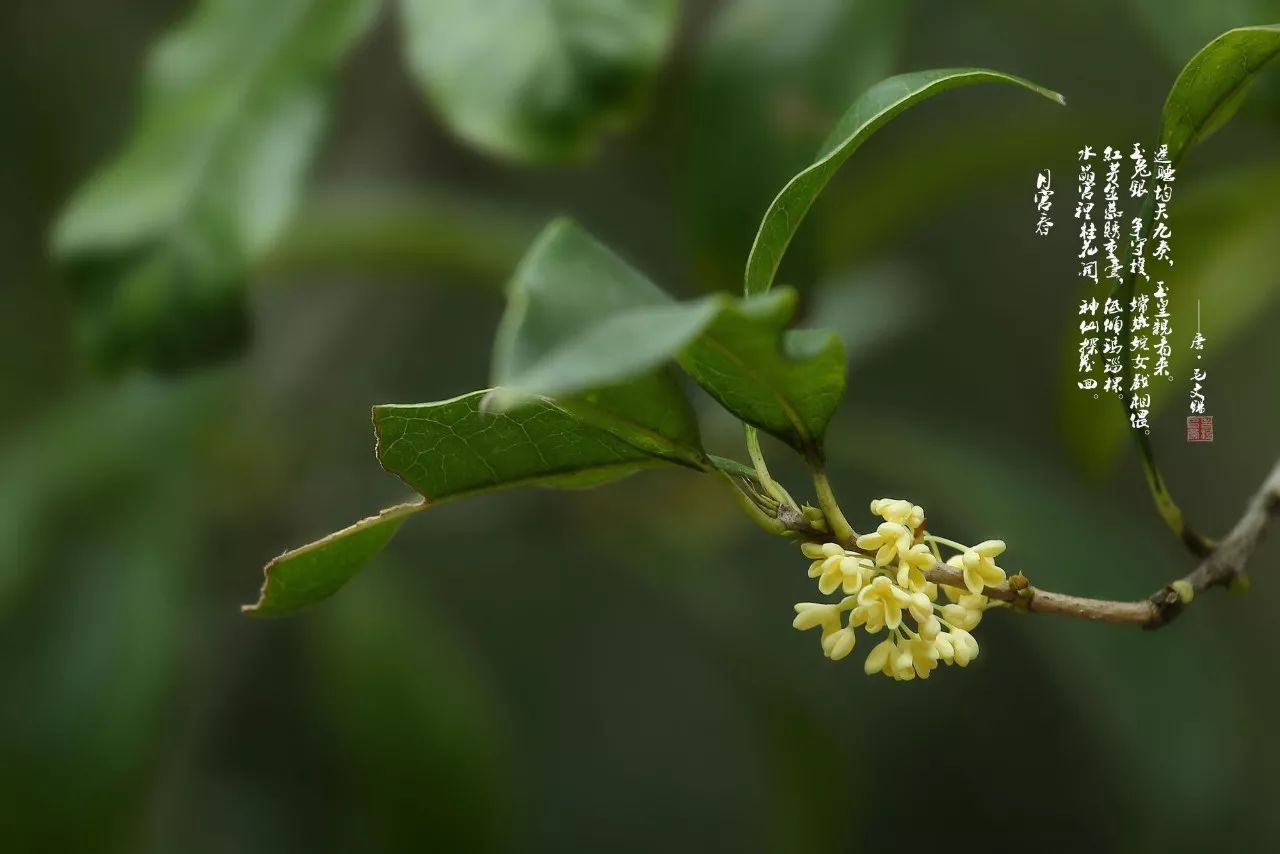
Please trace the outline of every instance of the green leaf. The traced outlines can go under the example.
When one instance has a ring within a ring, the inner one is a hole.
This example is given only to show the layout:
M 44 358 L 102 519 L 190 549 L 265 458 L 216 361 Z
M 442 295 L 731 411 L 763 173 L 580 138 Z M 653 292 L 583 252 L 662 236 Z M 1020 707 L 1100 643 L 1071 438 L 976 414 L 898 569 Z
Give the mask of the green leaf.
M 729 301 L 705 331 L 680 354 L 679 363 L 689 375 L 738 418 L 785 441 L 806 456 L 820 456 L 824 433 L 842 398 L 845 384 L 846 356 L 840 337 L 830 330 L 786 330 L 798 301 L 794 289 L 781 288 L 741 302 Z
M 376 0 L 206 0 L 185 24 L 157 44 L 149 58 L 138 120 L 124 149 L 75 194 L 57 223 L 52 244 L 82 305 L 81 331 L 91 349 L 109 370 L 140 362 L 158 369 L 180 369 L 225 355 L 240 346 L 248 333 L 243 294 L 250 264 L 264 253 L 292 212 L 305 171 L 319 141 L 327 110 L 327 81 L 337 61 L 370 24 L 378 7 Z
M 875 85 L 856 100 L 839 121 L 812 164 L 793 177 L 771 202 L 760 225 L 748 259 L 745 276 L 745 292 L 752 295 L 770 289 L 786 250 L 807 212 L 833 175 L 855 150 L 880 127 L 910 107 L 938 93 L 959 87 L 989 82 L 1020 86 L 1057 102 L 1066 103 L 1061 95 L 1020 78 L 989 70 L 957 68 L 915 72 L 888 78 Z
M 378 458 L 383 467 L 422 495 L 423 501 L 398 505 L 273 560 L 265 569 L 266 578 L 258 602 L 242 609 L 257 616 L 288 613 L 331 596 L 383 548 L 409 516 L 446 501 L 525 485 L 574 486 L 598 485 L 642 469 L 675 462 L 701 469 L 701 449 L 679 446 L 676 440 L 658 431 L 671 423 L 684 430 L 686 422 L 677 409 L 669 409 L 653 430 L 625 420 L 631 408 L 649 410 L 668 385 L 669 379 L 652 375 L 569 404 L 535 399 L 506 412 L 485 412 L 482 405 L 491 390 L 482 390 L 438 403 L 376 406 L 373 412 Z M 612 429 L 587 423 L 589 418 Z
M 1207 137 L 1234 115 L 1250 85 L 1260 70 L 1280 55 L 1280 24 L 1230 30 L 1212 41 L 1190 60 L 1176 79 L 1164 106 L 1161 141 L 1169 146 L 1169 158 L 1177 163 L 1191 146 Z
M 533 245 L 512 282 L 508 312 L 501 325 L 495 352 L 495 406 L 505 406 L 537 395 L 563 400 L 590 389 L 609 388 L 660 368 L 674 358 L 706 390 L 738 417 L 785 440 L 804 453 L 818 452 L 823 431 L 839 403 L 844 387 L 844 350 L 837 336 L 829 332 L 785 331 L 797 305 L 794 291 L 787 289 L 743 301 L 721 294 L 678 303 L 570 221 L 552 223 Z
M 676 0 L 494 0 L 481 4 L 466 0 L 401 0 L 404 43 L 408 65 L 427 99 L 439 110 L 450 129 L 465 141 L 507 158 L 540 161 L 583 157 L 592 151 L 602 133 L 623 125 L 641 101 L 671 39 L 676 18 Z
M 259 616 L 274 616 L 291 612 L 329 597 L 340 588 L 387 544 L 408 517 L 425 509 L 429 503 L 420 501 L 392 507 L 314 542 L 287 552 L 268 563 L 264 570 L 265 580 L 256 604 L 243 606 L 241 611 Z
M 491 405 L 498 409 L 541 396 L 553 397 L 582 420 L 609 431 L 656 456 L 701 469 L 705 462 L 696 418 L 682 390 L 661 365 L 670 358 L 671 324 L 686 330 L 689 325 L 678 304 L 622 260 L 567 219 L 550 223 L 531 245 L 508 286 L 508 308 L 500 324 L 495 343 Z M 627 309 L 638 311 L 638 317 L 627 320 Z
M 633 470 L 663 462 L 656 455 L 635 446 L 613 433 L 587 424 L 565 405 L 549 400 L 534 400 L 504 412 L 485 412 L 482 407 L 487 391 L 478 391 L 439 403 L 415 405 L 386 405 L 373 408 L 378 458 L 385 469 L 394 474 L 433 503 L 523 485 L 535 484 L 598 471 Z

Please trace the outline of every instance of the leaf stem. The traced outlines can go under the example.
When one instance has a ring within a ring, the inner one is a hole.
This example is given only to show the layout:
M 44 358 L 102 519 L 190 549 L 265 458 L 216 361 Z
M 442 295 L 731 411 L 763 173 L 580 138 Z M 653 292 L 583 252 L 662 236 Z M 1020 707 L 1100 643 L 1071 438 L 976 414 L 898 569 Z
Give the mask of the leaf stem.
M 721 470 L 716 470 L 716 474 L 727 484 L 739 506 L 750 519 L 766 532 L 775 535 L 782 535 L 788 532 L 788 528 L 781 520 L 769 516 L 742 488 L 732 476 Z
M 967 551 L 971 548 L 952 540 L 932 534 L 925 533 L 924 539 L 931 543 L 940 543 L 961 552 Z
M 761 484 L 768 494 L 780 503 L 789 506 L 800 513 L 799 506 L 787 491 L 776 481 L 772 477 L 767 467 L 759 442 L 758 430 L 749 424 L 744 424 L 747 448 L 758 478 Z
M 858 535 L 847 520 L 837 502 L 826 475 L 825 468 L 819 465 L 811 465 L 812 476 L 819 505 L 826 517 L 830 527 L 837 540 L 849 544 L 855 543 Z

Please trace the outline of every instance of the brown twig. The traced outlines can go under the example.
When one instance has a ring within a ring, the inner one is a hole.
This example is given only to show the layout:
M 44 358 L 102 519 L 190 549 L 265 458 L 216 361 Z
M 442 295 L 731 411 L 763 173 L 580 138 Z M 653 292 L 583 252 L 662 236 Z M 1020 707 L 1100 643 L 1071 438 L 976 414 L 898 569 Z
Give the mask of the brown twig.
M 1094 599 L 1053 592 L 1032 586 L 1022 574 L 1013 575 L 1006 584 L 984 588 L 984 595 L 1008 603 L 1018 610 L 1037 613 L 1056 614 L 1089 620 L 1138 626 L 1145 629 L 1161 628 L 1179 615 L 1192 596 L 1213 587 L 1227 586 L 1244 574 L 1244 569 L 1272 519 L 1280 514 L 1280 462 L 1277 462 L 1259 490 L 1248 503 L 1243 514 L 1232 529 L 1190 573 L 1158 590 L 1145 600 L 1121 601 Z M 780 508 L 779 519 L 790 532 L 805 539 L 827 542 L 832 536 L 815 529 L 803 515 Z M 964 588 L 962 573 L 944 565 L 927 572 L 926 577 L 935 583 Z M 858 550 L 855 543 L 842 543 L 847 548 Z

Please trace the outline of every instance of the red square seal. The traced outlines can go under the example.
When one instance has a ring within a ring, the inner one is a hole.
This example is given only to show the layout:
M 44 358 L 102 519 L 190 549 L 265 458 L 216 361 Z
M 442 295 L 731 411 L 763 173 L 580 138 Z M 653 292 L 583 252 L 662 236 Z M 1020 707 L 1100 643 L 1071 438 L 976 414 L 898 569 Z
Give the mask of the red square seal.
M 1186 420 L 1186 436 L 1187 442 L 1212 442 L 1214 438 L 1213 416 L 1201 415 L 1197 416 L 1188 416 Z

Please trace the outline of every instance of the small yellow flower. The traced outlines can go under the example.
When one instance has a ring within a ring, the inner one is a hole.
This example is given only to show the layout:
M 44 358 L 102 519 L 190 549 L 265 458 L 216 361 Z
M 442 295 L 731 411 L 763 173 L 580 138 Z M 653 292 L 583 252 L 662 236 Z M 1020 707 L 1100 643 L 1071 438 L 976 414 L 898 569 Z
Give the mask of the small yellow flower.
M 908 640 L 899 640 L 895 648 L 894 654 L 890 658 L 890 674 L 896 681 L 911 681 L 917 676 L 914 664 L 914 657 Z
M 808 571 L 809 577 L 818 578 L 820 591 L 825 595 L 829 595 L 841 587 L 846 594 L 856 593 L 870 578 L 874 573 L 874 565 L 864 557 L 851 554 L 835 543 L 818 544 L 804 543 L 801 551 L 807 556 L 814 557 Z
M 905 641 L 903 646 L 910 657 L 910 661 L 916 676 L 922 679 L 927 679 L 931 671 L 935 669 L 940 656 L 940 652 L 933 641 L 918 638 Z
M 804 555 L 811 559 L 824 559 L 828 557 L 843 555 L 845 550 L 838 544 L 829 542 L 820 544 L 818 543 L 806 542 L 801 545 L 801 550 Z
M 913 531 L 923 524 L 925 517 L 923 508 L 908 501 L 901 499 L 882 498 L 873 500 L 870 504 L 870 509 L 873 514 L 881 516 L 885 521 L 905 526 Z
M 967 594 L 960 597 L 958 601 L 947 605 L 942 608 L 942 616 L 951 624 L 967 631 L 972 631 L 980 622 L 988 601 L 987 597 L 975 594 Z
M 952 643 L 951 636 L 948 632 L 942 632 L 933 638 L 933 643 L 939 652 L 940 658 L 945 664 L 950 665 L 954 662 L 954 647 Z
M 819 579 L 819 590 L 826 595 L 833 593 L 840 586 L 845 594 L 856 594 L 874 573 L 874 565 L 864 558 L 846 556 L 838 559 L 830 559 Z
M 838 661 L 849 655 L 855 647 L 856 638 L 853 627 L 849 626 L 824 636 L 821 641 L 822 648 L 825 656 L 834 661 Z
M 952 651 L 951 657 L 958 666 L 964 667 L 978 656 L 979 650 L 977 642 L 969 632 L 958 628 L 956 628 L 947 633 Z M 934 639 L 936 644 L 938 639 Z
M 929 547 L 924 544 L 917 544 L 899 553 L 899 569 L 897 575 L 898 586 L 914 591 L 923 591 L 927 582 L 924 573 L 934 568 L 937 563 Z
M 995 564 L 994 558 L 1005 550 L 1005 544 L 998 540 L 989 540 L 979 544 L 959 555 L 954 556 L 948 560 L 948 565 L 962 571 L 966 588 L 973 594 L 982 594 L 984 586 L 997 586 L 1005 581 L 1005 571 Z
M 866 624 L 868 632 L 874 633 L 884 626 L 892 630 L 898 628 L 901 623 L 902 608 L 910 598 L 907 593 L 895 585 L 885 576 L 878 576 L 859 592 L 857 600 L 858 606 L 850 618 Z
M 907 607 L 911 615 L 918 624 L 928 620 L 933 614 L 933 604 L 923 592 L 916 592 L 909 594 L 907 601 Z
M 822 603 L 797 603 L 794 608 L 797 615 L 793 622 L 793 627 L 802 631 L 821 626 L 823 630 L 823 636 L 838 630 L 840 625 L 840 607 L 834 604 Z
M 913 534 L 903 525 L 891 522 L 884 522 L 878 526 L 876 532 L 865 534 L 857 538 L 857 547 L 867 550 L 876 550 L 875 563 L 879 566 L 887 566 L 897 554 L 911 550 Z
M 876 645 L 869 654 L 864 663 L 864 672 L 869 675 L 879 672 L 887 676 L 893 675 L 890 669 L 891 660 L 896 654 L 896 645 L 894 639 L 889 638 Z

